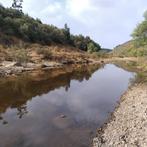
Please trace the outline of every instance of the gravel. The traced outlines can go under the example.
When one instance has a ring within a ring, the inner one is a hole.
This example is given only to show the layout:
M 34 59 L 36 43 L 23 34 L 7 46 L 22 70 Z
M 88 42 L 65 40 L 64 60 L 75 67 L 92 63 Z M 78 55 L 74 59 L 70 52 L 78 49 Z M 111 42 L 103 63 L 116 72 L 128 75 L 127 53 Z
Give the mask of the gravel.
M 120 104 L 113 114 L 112 119 L 104 126 L 99 131 L 98 129 L 97 137 L 93 139 L 93 147 L 147 147 L 147 85 L 143 84 L 139 84 L 130 88 L 122 97 Z

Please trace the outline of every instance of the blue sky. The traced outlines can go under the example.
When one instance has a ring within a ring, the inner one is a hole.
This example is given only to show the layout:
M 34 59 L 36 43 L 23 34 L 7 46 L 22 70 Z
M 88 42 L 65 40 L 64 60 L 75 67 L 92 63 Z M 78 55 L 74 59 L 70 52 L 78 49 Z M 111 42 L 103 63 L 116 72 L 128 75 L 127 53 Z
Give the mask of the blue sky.
M 51 24 L 55 25 L 61 28 L 66 22 L 69 25 L 73 34 L 79 34 L 88 35 L 97 42 L 103 47 L 108 48 L 112 48 L 119 44 L 131 39 L 130 35 L 135 27 L 143 18 L 142 16 L 144 11 L 147 9 L 147 0 L 24 0 L 23 11 L 31 16 L 40 18 L 44 23 Z M 11 6 L 12 0 L 0 0 L 0 3 L 7 7 Z

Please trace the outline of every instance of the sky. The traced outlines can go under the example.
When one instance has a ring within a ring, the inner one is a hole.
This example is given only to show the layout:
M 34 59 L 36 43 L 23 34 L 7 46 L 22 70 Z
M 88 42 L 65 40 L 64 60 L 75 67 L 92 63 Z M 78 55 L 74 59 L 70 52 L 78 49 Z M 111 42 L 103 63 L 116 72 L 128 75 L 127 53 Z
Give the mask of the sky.
M 82 34 L 86 36 L 90 36 L 93 40 L 99 43 L 102 47 L 107 48 L 113 48 L 118 45 L 123 43 L 131 39 L 131 34 L 133 30 L 140 21 L 143 20 L 143 14 L 146 9 L 147 11 L 147 0 L 24 0 L 23 7 L 23 12 L 28 14 L 33 17 L 41 19 L 43 23 L 52 24 L 60 28 L 63 28 L 65 23 L 67 23 L 71 30 L 71 33 L 76 34 Z M 11 6 L 13 0 L 0 0 L 1 4 L 7 7 Z

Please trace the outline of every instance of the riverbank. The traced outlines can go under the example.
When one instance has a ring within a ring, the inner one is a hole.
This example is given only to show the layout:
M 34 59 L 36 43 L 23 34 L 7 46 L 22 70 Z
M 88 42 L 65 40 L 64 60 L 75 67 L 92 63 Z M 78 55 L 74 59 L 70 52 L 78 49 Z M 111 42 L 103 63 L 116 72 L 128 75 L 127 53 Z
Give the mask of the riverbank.
M 111 59 L 96 58 L 85 53 L 77 51 L 71 56 L 68 50 L 64 51 L 62 50 L 61 52 L 59 51 L 52 53 L 52 59 L 44 60 L 42 56 L 35 54 L 37 53 L 30 53 L 28 54 L 33 54 L 31 58 L 30 62 L 24 62 L 12 61 L 4 60 L 0 62 L 0 77 L 4 77 L 11 76 L 19 75 L 25 72 L 32 72 L 38 70 L 46 70 L 59 68 L 63 68 L 64 66 L 71 65 L 82 65 L 87 64 L 85 65 L 92 64 L 100 64 L 111 63 L 114 61 L 136 61 L 139 59 L 135 58 L 109 58 Z M 58 54 L 58 57 L 54 57 L 57 56 Z
M 30 72 L 30 73 L 38 71 L 44 71 L 54 69 L 58 69 L 63 68 L 67 66 L 75 66 L 75 67 L 87 65 L 97 65 L 101 64 L 101 61 L 97 62 L 88 60 L 86 61 L 88 62 L 82 61 L 80 63 L 74 62 L 76 63 L 69 63 L 67 60 L 67 63 L 63 63 L 55 62 L 45 61 L 41 63 L 28 63 L 22 64 L 20 65 L 16 62 L 7 61 L 1 62 L 0 67 L 0 77 L 4 77 L 15 76 L 20 75 L 26 72 Z
M 116 109 L 112 116 L 112 117 L 108 123 L 100 129 L 98 130 L 97 137 L 93 139 L 93 147 L 142 147 L 146 147 L 147 145 L 147 119 L 147 85 L 145 84 L 137 84 L 133 86 L 122 96 L 121 101 L 119 105 Z
M 15 75 L 19 75 L 24 72 L 31 72 L 37 70 L 43 70 L 55 68 L 59 68 L 63 67 L 67 65 L 86 64 L 93 63 L 94 61 L 90 54 L 80 50 L 73 47 L 60 45 L 56 46 L 57 45 L 46 46 L 42 46 L 38 44 L 30 44 L 25 48 L 24 49 L 24 45 L 21 47 L 17 47 L 17 48 L 13 46 L 4 48 L 4 46 L 0 46 L 0 77 Z

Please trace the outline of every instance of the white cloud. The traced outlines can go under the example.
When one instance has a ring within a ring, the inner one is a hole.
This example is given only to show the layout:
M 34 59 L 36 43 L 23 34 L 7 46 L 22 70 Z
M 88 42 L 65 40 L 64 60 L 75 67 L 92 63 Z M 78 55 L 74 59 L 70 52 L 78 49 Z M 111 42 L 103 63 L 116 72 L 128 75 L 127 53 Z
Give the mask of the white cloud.
M 24 0 L 23 11 L 34 17 L 39 17 L 43 22 L 56 25 L 56 26 L 61 27 L 67 22 L 71 28 L 72 33 L 79 34 L 89 35 L 103 46 L 112 48 L 114 46 L 130 39 L 130 35 L 133 29 L 137 23 L 141 21 L 144 10 L 147 9 L 147 0 L 90 0 L 36 0 Z M 0 2 L 6 6 L 10 6 L 13 0 L 0 0 Z
M 42 14 L 47 14 L 52 15 L 53 14 L 54 15 L 58 13 L 58 14 L 62 11 L 62 7 L 60 3 L 56 2 L 52 3 L 54 4 L 49 4 L 46 8 L 41 11 Z
M 93 5 L 92 5 L 90 0 L 79 0 L 81 1 L 77 0 L 66 0 L 66 8 L 69 13 L 71 16 L 78 17 L 84 13 L 88 11 L 91 11 L 93 9 Z
M 10 7 L 12 4 L 12 0 L 0 0 L 0 3 L 5 6 L 8 7 Z

